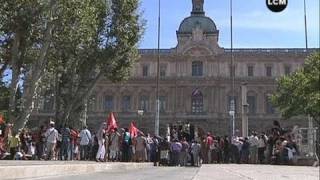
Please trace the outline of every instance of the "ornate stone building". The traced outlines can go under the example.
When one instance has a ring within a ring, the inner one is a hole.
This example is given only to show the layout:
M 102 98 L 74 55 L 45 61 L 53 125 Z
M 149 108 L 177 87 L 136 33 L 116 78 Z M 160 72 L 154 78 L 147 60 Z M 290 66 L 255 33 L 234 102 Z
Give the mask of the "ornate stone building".
M 164 134 L 168 124 L 173 124 L 189 122 L 200 127 L 206 131 L 210 131 L 222 135 L 228 132 L 230 121 L 229 109 L 232 96 L 232 80 L 231 49 L 220 47 L 218 42 L 219 32 L 213 20 L 205 15 L 203 8 L 203 0 L 193 0 L 193 8 L 190 16 L 185 18 L 176 32 L 178 43 L 176 47 L 171 49 L 160 49 L 160 134 Z M 299 125 L 306 126 L 306 121 L 302 121 L 303 117 L 290 120 L 282 120 L 278 111 L 272 107 L 269 96 L 276 90 L 276 78 L 290 73 L 302 66 L 308 54 L 304 49 L 234 49 L 235 101 L 236 107 L 236 129 L 241 130 L 241 86 L 242 82 L 247 82 L 247 101 L 249 105 L 248 117 L 249 121 L 249 130 L 253 129 L 265 132 L 267 127 L 271 126 L 273 120 L 279 120 L 285 126 Z M 132 70 L 132 75 L 127 82 L 116 84 L 103 80 L 98 83 L 91 97 L 87 122 L 90 127 L 105 120 L 109 111 L 114 111 L 121 127 L 127 127 L 132 120 L 137 121 L 139 128 L 152 133 L 154 129 L 156 98 L 157 50 L 153 49 L 140 49 L 140 58 Z M 139 115 L 138 110 L 143 110 L 143 114 Z

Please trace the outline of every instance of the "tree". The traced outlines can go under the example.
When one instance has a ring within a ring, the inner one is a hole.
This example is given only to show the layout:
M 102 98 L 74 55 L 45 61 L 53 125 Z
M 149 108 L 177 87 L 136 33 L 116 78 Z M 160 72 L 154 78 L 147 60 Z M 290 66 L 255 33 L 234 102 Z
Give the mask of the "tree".
M 137 43 L 141 36 L 143 28 L 138 9 L 138 0 L 90 0 L 84 1 L 80 0 L 60 1 L 53 0 L 49 1 L 36 0 L 28 1 L 16 0 L 12 3 L 2 0 L 6 7 L 3 11 L 9 16 L 0 16 L 0 33 L 2 29 L 3 37 L 8 37 L 7 43 L 2 46 L 2 52 L 7 52 L 10 56 L 3 55 L 7 59 L 0 62 L 12 66 L 13 77 L 11 82 L 10 101 L 10 112 L 14 112 L 15 98 L 17 84 L 23 72 L 24 80 L 23 111 L 13 118 L 18 129 L 26 125 L 32 112 L 35 108 L 36 103 L 46 91 L 54 91 L 57 116 L 61 124 L 67 124 L 70 119 L 76 119 L 84 104 L 83 100 L 89 96 L 96 83 L 103 78 L 115 81 L 123 80 L 128 76 L 133 62 L 138 57 L 137 48 Z M 18 28 L 29 30 L 24 33 L 20 33 L 13 28 L 4 29 L 6 20 L 16 17 L 26 23 L 25 27 L 20 27 L 19 23 L 14 21 Z M 33 5 L 37 11 L 27 20 L 21 15 L 30 13 Z M 26 46 L 21 46 L 22 43 L 16 43 L 20 46 L 16 49 L 14 45 L 16 41 L 23 41 Z M 15 2 L 20 7 L 14 7 Z M 21 10 L 26 12 L 18 14 Z M 18 60 L 19 66 L 15 65 Z M 24 56 L 20 55 L 24 52 Z
M 320 74 L 320 52 L 316 52 L 316 53 L 307 58 L 306 62 L 302 68 L 288 76 L 284 76 L 277 80 L 278 86 L 276 93 L 273 95 L 272 100 L 275 105 L 279 108 L 284 118 L 288 118 L 299 115 L 306 115 L 312 117 L 319 126 L 320 124 L 320 80 L 319 82 Z

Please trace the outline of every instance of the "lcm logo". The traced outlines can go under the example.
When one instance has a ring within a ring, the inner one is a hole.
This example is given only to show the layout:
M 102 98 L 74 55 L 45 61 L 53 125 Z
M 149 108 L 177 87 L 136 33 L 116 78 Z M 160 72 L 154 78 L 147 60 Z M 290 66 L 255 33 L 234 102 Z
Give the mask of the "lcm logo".
M 266 4 L 269 10 L 271 10 L 273 12 L 280 12 L 284 10 L 287 6 L 288 4 L 288 0 L 266 0 Z

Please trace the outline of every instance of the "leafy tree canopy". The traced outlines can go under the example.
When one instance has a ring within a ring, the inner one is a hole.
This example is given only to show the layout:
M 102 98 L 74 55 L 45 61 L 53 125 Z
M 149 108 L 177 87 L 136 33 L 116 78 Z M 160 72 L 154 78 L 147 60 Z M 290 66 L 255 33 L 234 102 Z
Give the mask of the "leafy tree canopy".
M 284 118 L 288 118 L 299 115 L 307 115 L 312 117 L 319 125 L 320 109 L 320 80 L 319 82 L 320 74 L 320 52 L 317 52 L 308 57 L 303 67 L 297 71 L 287 76 L 284 76 L 277 80 L 278 86 L 276 93 L 273 95 L 272 100 L 275 105 L 279 108 Z

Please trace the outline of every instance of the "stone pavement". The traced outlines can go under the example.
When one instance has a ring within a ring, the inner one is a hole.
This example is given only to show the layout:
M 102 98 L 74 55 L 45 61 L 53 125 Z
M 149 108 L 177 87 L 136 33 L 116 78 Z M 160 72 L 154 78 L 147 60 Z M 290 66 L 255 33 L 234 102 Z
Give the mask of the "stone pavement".
M 286 166 L 264 165 L 257 165 L 235 164 L 217 164 L 215 165 L 203 165 L 199 173 L 195 176 L 194 180 L 254 180 L 319 180 L 319 167 L 301 166 Z
M 218 164 L 204 165 L 200 168 L 190 167 L 154 167 L 149 163 L 100 163 L 75 161 L 71 162 L 55 161 L 0 161 L 0 178 L 1 180 L 11 175 L 11 179 L 16 179 L 20 178 L 34 180 L 42 179 L 51 180 L 70 180 L 68 179 L 85 180 L 89 179 L 92 180 L 109 179 L 120 180 L 319 180 L 319 167 L 299 166 L 279 166 L 267 165 L 223 164 Z M 23 176 L 15 167 L 22 167 L 28 169 L 24 171 L 28 176 Z M 3 173 L 5 170 L 10 171 L 4 174 Z M 38 175 L 40 171 L 43 175 Z M 45 173 L 50 173 L 47 175 L 43 174 Z
M 32 178 L 45 177 L 64 176 L 84 174 L 100 172 L 106 172 L 115 171 L 119 169 L 126 170 L 136 170 L 152 166 L 152 163 L 117 163 L 119 162 L 113 163 L 110 162 L 106 163 L 98 163 L 91 161 L 0 161 L 0 180 L 11 179 L 19 179 Z

